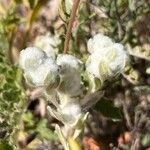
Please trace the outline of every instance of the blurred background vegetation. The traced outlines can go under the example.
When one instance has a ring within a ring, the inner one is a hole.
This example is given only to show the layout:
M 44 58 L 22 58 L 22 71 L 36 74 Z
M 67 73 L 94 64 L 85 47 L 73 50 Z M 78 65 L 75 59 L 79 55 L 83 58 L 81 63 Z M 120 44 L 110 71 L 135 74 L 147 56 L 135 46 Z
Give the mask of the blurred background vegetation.
M 146 150 L 150 149 L 150 61 L 150 1 L 148 0 L 96 0 L 81 0 L 78 9 L 74 25 L 72 30 L 69 47 L 69 53 L 77 56 L 85 61 L 88 54 L 86 44 L 89 38 L 99 32 L 101 32 L 110 37 L 115 41 L 123 44 L 130 55 L 132 69 L 127 70 L 126 74 L 111 82 L 106 82 L 103 88 L 105 92 L 104 96 L 94 107 L 89 110 L 90 114 L 86 122 L 84 136 L 81 142 L 83 149 L 88 150 L 120 150 L 118 149 L 126 150 L 130 149 L 135 150 Z M 41 89 L 32 89 L 27 86 L 22 75 L 22 73 L 18 66 L 18 62 L 19 52 L 24 48 L 28 46 L 34 46 L 35 39 L 40 35 L 45 35 L 48 33 L 52 36 L 57 35 L 61 40 L 58 47 L 61 54 L 63 50 L 68 21 L 70 17 L 71 5 L 71 0 L 0 0 L 0 150 L 18 149 L 39 150 L 63 149 L 57 137 L 54 132 L 54 125 L 59 122 L 47 114 L 46 109 L 47 102 L 43 98 L 39 98 L 38 94 Z M 87 86 L 86 81 L 83 86 Z

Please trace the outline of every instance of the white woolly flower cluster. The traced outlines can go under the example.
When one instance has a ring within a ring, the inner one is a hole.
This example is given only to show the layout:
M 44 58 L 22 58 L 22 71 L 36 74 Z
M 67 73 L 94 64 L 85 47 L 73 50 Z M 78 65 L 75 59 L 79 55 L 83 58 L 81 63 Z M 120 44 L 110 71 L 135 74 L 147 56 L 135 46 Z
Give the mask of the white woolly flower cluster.
M 84 114 L 81 109 L 81 104 L 79 98 L 82 94 L 81 85 L 81 78 L 82 62 L 74 56 L 67 54 L 57 54 L 57 49 L 58 43 L 54 38 L 50 38 L 48 34 L 47 36 L 39 36 L 35 41 L 35 45 L 39 48 L 33 47 L 29 47 L 21 51 L 20 56 L 20 60 L 19 62 L 22 69 L 23 69 L 26 80 L 30 85 L 37 87 L 44 87 L 44 93 L 51 103 L 57 107 L 53 108 L 48 106 L 48 110 L 51 115 L 61 121 L 67 128 L 67 130 L 74 129 L 73 136 L 75 139 L 79 135 L 82 130 L 82 126 L 86 118 L 88 113 Z M 128 56 L 124 48 L 121 44 L 115 43 L 108 37 L 101 34 L 96 34 L 93 38 L 89 39 L 88 44 L 88 50 L 90 54 L 86 62 L 86 71 L 89 77 L 89 82 L 92 88 L 91 92 L 94 92 L 100 89 L 101 84 L 106 80 L 115 76 L 122 73 L 128 60 Z M 59 126 L 56 126 L 56 131 L 61 140 L 64 145 L 64 147 L 68 147 L 68 143 L 66 141 L 63 133 Z
M 55 117 L 60 119 L 63 123 L 68 124 L 75 124 L 75 123 L 80 117 L 81 113 L 81 108 L 80 106 L 78 97 L 81 93 L 81 89 L 80 85 L 81 81 L 80 75 L 81 61 L 79 60 L 75 57 L 71 55 L 67 54 L 59 54 L 56 60 L 52 57 L 47 54 L 44 50 L 37 48 L 33 47 L 29 47 L 21 51 L 20 56 L 20 65 L 21 67 L 24 71 L 24 75 L 26 80 L 29 84 L 34 86 L 37 87 L 41 86 L 45 88 L 45 93 L 49 99 L 49 93 L 54 95 L 58 95 L 59 99 L 59 103 L 56 99 L 57 98 L 52 96 L 50 100 L 57 108 L 57 110 L 51 109 L 51 114 Z M 69 121 L 67 118 L 72 118 L 72 121 Z M 74 116 L 75 112 L 79 114 Z M 70 111 L 70 107 L 72 108 Z M 60 115 L 57 114 L 62 114 Z
M 110 78 L 113 77 L 122 72 L 125 66 L 127 61 L 128 61 L 128 57 L 126 52 L 122 44 L 115 43 L 108 37 L 101 34 L 98 34 L 96 35 L 88 41 L 88 50 L 91 54 L 88 59 L 86 63 L 86 69 L 88 73 L 89 74 L 99 79 L 100 79 L 101 83 Z
M 57 57 L 56 62 L 60 69 L 59 70 L 60 81 L 59 85 L 57 89 L 57 93 L 59 97 L 60 103 L 59 108 L 58 106 L 57 112 L 51 108 L 49 106 L 49 112 L 54 116 L 60 120 L 66 125 L 69 127 L 71 127 L 76 126 L 76 125 L 79 120 L 83 121 L 84 115 L 83 113 L 82 115 L 80 103 L 78 97 L 81 93 L 81 89 L 80 85 L 81 81 L 80 73 L 81 67 L 81 61 L 75 57 L 71 55 L 67 54 L 59 54 Z M 57 113 L 60 112 L 62 113 Z

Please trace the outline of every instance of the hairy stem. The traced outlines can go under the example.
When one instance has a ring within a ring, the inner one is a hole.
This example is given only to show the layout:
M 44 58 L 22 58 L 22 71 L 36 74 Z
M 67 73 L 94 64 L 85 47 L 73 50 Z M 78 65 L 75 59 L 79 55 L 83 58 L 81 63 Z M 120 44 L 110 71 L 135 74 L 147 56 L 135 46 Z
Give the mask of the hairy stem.
M 67 53 L 69 45 L 71 31 L 72 31 L 73 24 L 75 19 L 76 13 L 80 0 L 74 0 L 73 6 L 72 9 L 70 18 L 69 23 L 67 29 L 65 40 L 64 47 L 64 53 Z

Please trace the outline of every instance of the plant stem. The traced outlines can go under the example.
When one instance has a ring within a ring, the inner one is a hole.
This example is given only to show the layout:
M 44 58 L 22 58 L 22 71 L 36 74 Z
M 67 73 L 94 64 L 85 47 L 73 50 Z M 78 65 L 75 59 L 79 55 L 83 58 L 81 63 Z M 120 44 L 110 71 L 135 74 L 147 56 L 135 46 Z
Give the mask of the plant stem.
M 29 15 L 28 22 L 27 20 L 26 28 L 25 32 L 24 39 L 22 47 L 22 49 L 25 48 L 27 40 L 29 37 L 30 31 L 31 33 L 32 25 L 33 23 L 38 14 L 40 9 L 47 1 L 48 0 L 39 0 L 36 5 L 34 9 L 32 10 L 31 11 Z
M 15 32 L 15 28 L 13 28 L 10 34 L 9 45 L 8 57 L 11 64 L 12 63 L 13 64 L 14 63 L 13 56 L 12 57 L 13 53 L 12 51 L 13 47 L 14 37 Z
M 69 45 L 71 31 L 72 31 L 73 24 L 75 19 L 76 13 L 80 0 L 74 0 L 74 2 L 72 8 L 70 19 L 67 29 L 65 40 L 64 47 L 64 53 L 67 53 Z

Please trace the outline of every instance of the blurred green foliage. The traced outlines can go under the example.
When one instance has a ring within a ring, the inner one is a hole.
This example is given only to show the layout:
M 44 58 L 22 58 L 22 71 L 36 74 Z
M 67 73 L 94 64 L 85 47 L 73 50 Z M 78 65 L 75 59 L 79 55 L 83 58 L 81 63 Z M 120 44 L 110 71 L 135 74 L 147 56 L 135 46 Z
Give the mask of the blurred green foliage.
M 1 134 L 0 141 L 0 147 L 2 150 L 11 149 L 15 148 L 14 142 L 15 132 L 18 130 L 19 126 L 19 121 L 22 110 L 22 108 L 24 101 L 23 90 L 21 86 L 22 79 L 22 75 L 21 71 L 18 67 L 17 65 L 14 65 L 10 63 L 9 56 L 9 51 L 11 44 L 11 36 L 14 29 L 16 25 L 20 20 L 15 11 L 15 5 L 11 5 L 11 9 L 9 8 L 3 12 L 0 11 L 0 22 L 0 136 Z M 12 147 L 10 145 L 11 143 Z
M 21 85 L 21 72 L 18 66 L 13 65 L 9 63 L 7 59 L 5 58 L 4 54 L 0 53 L 0 95 L 0 131 L 3 141 L 4 139 L 7 141 L 11 143 L 14 141 L 12 141 L 13 133 L 18 129 L 19 125 L 20 114 L 22 111 L 23 101 L 23 97 Z
M 122 118 L 120 109 L 114 106 L 112 101 L 108 100 L 103 98 L 104 99 L 102 99 L 98 102 L 94 108 L 96 108 L 94 109 L 98 111 L 108 118 L 113 120 L 114 121 L 120 121 Z
M 22 22 L 24 18 L 20 18 L 22 17 L 17 13 L 18 4 L 22 4 L 25 2 L 23 1 L 13 1 L 13 0 L 8 2 L 8 4 L 7 8 L 5 8 L 0 4 L 2 9 L 0 9 L 0 149 L 3 150 L 16 149 L 17 142 L 17 138 L 20 128 L 20 124 L 23 120 L 25 124 L 25 128 L 27 128 L 28 132 L 31 131 L 37 133 L 38 137 L 38 138 L 42 139 L 44 138 L 50 140 L 50 139 L 54 139 L 56 140 L 57 138 L 49 128 L 48 129 L 46 125 L 48 121 L 44 119 L 39 122 L 37 118 L 34 118 L 34 117 L 31 112 L 23 113 L 23 111 L 26 107 L 25 102 L 25 98 L 23 89 L 22 84 L 22 73 L 18 65 L 12 64 L 11 56 L 9 56 L 13 53 L 11 52 L 13 47 L 12 42 L 15 38 L 14 36 L 15 36 L 14 32 L 18 25 Z M 31 21 L 35 19 L 35 15 L 43 2 L 39 1 L 31 1 L 29 0 L 29 4 L 31 9 L 34 9 L 33 14 L 32 16 L 31 14 Z M 38 2 L 38 7 L 37 5 Z M 31 130 L 28 129 L 30 128 Z
M 50 130 L 48 127 L 48 123 L 46 119 L 44 118 L 39 120 L 39 118 L 34 117 L 32 113 L 30 112 L 25 112 L 24 114 L 23 112 L 22 119 L 24 122 L 25 126 L 25 130 L 29 133 L 36 133 L 37 137 L 38 138 L 42 140 L 42 139 L 46 139 L 51 141 L 52 140 L 57 140 L 57 135 L 53 132 L 55 131 Z

